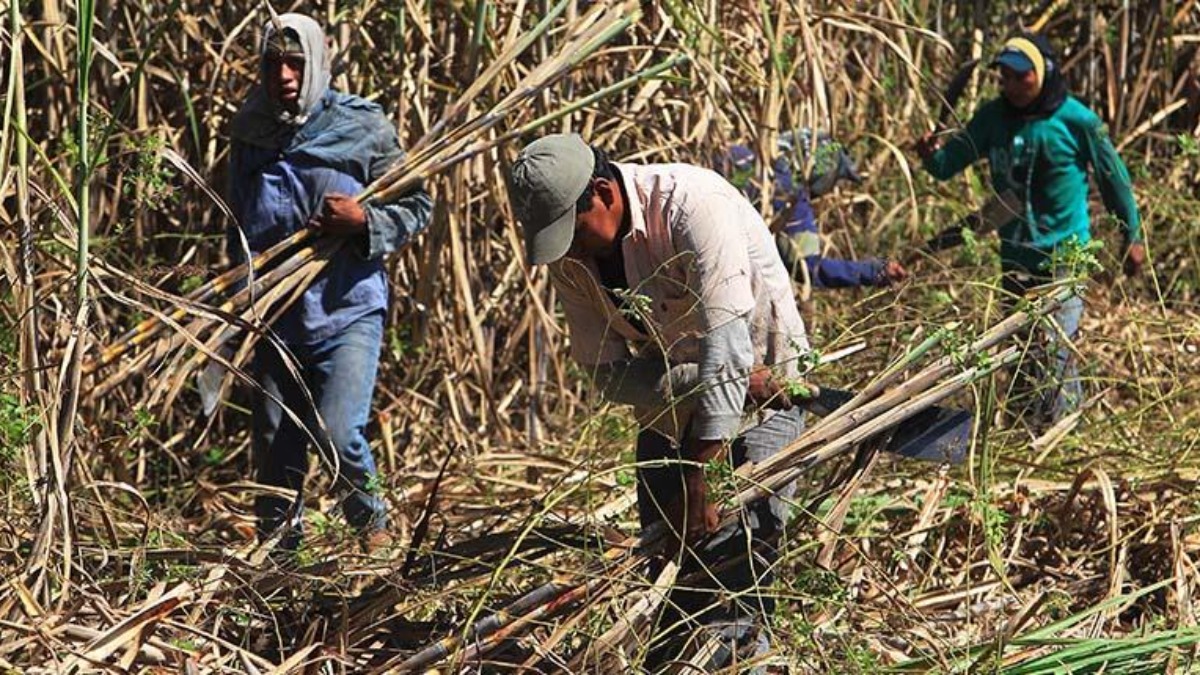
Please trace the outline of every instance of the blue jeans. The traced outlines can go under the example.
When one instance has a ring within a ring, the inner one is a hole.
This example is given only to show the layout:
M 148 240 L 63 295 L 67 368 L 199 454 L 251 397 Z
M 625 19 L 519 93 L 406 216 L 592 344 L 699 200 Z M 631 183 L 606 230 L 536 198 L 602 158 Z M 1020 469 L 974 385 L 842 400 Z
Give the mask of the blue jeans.
M 708 665 L 710 669 L 725 668 L 734 658 L 732 651 L 762 653 L 769 647 L 762 629 L 775 612 L 775 598 L 769 593 L 779 556 L 777 548 L 790 510 L 787 503 L 796 489 L 793 483 L 771 497 L 747 505 L 742 518 L 716 533 L 697 555 L 686 555 L 681 565 L 675 587 L 669 593 L 654 626 L 655 635 L 644 667 L 652 672 L 670 662 L 684 646 L 692 629 L 701 624 L 724 645 Z M 643 428 L 637 440 L 639 518 L 643 529 L 661 520 L 663 508 L 682 491 L 681 467 L 670 463 L 652 464 L 657 460 L 679 460 L 679 448 L 657 432 Z M 749 429 L 731 445 L 730 461 L 735 468 L 746 462 L 762 462 L 795 440 L 804 429 L 803 413 L 796 409 L 777 412 L 763 423 Z
M 1083 313 L 1083 299 L 1077 296 L 1066 301 L 1050 315 L 1062 333 L 1050 326 L 1040 326 L 1022 336 L 1024 340 L 1032 340 L 1024 357 L 1017 365 L 1012 388 L 1012 402 L 1010 412 L 1025 419 L 1033 429 L 1041 431 L 1077 409 L 1083 397 L 1083 390 L 1074 353 L 1063 339 L 1063 335 L 1074 342 Z M 1010 274 L 1004 274 L 1005 309 L 1014 310 L 1017 301 L 1033 286 L 1051 281 L 1047 278 L 1020 278 Z
M 263 342 L 256 350 L 253 367 L 266 394 L 256 391 L 253 413 L 253 444 L 258 482 L 301 491 L 308 468 L 309 433 L 319 441 L 328 458 L 331 446 L 339 461 L 338 488 L 349 492 L 342 505 L 347 521 L 360 532 L 386 526 L 385 506 L 370 484 L 376 479 L 376 466 L 364 431 L 369 418 L 381 347 L 384 313 L 376 312 L 356 320 L 336 335 L 311 345 L 290 346 L 305 386 L 312 395 L 311 404 L 301 385 L 288 370 L 276 346 Z M 256 499 L 255 506 L 260 536 L 269 535 L 288 519 L 289 500 L 267 494 Z M 298 529 L 285 537 L 284 546 L 295 546 L 300 538 Z M 281 402 L 303 421 L 304 429 L 288 416 L 277 401 Z M 293 525 L 301 522 L 298 514 L 291 514 Z M 316 420 L 318 411 L 327 433 Z

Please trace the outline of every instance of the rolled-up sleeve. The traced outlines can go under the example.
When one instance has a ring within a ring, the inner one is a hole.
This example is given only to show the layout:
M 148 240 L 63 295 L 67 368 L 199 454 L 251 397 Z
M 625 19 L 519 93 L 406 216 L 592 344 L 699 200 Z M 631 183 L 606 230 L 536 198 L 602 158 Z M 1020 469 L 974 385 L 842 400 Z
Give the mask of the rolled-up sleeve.
M 365 257 L 370 260 L 379 259 L 399 249 L 413 237 L 427 227 L 431 219 L 433 203 L 432 199 L 423 186 L 419 186 L 392 202 L 380 203 L 372 200 L 363 205 L 368 229 Z M 391 168 L 400 164 L 405 159 L 395 132 L 385 117 L 380 115 L 377 121 L 375 135 L 378 140 L 369 163 L 369 179 L 372 183 Z
M 635 357 L 599 365 L 593 369 L 593 379 L 607 400 L 629 405 L 640 411 L 658 412 L 666 408 L 687 404 L 697 392 L 698 371 L 696 363 L 670 364 L 661 358 Z
M 690 437 L 705 440 L 721 440 L 735 437 L 741 425 L 749 373 L 753 361 L 748 321 L 737 319 L 710 331 L 701 341 L 701 363 L 669 364 L 661 358 L 628 358 L 599 365 L 593 371 L 593 379 L 607 400 L 632 405 L 643 423 L 678 438 L 678 433 L 688 428 Z
M 651 428 L 672 439 L 681 440 L 693 416 L 698 377 L 697 363 L 670 364 L 662 358 L 650 358 L 642 357 L 612 362 L 593 368 L 593 380 L 607 400 L 633 406 L 635 415 L 642 427 Z
M 391 203 L 381 204 L 369 202 L 363 206 L 367 221 L 368 236 L 366 257 L 370 260 L 382 258 L 404 246 L 409 240 L 428 226 L 431 218 L 433 204 L 430 195 L 422 188 L 418 188 L 412 192 Z
M 701 339 L 701 357 L 698 365 L 700 388 L 696 395 L 696 409 L 692 420 L 691 437 L 701 440 L 718 440 L 735 438 L 741 423 L 743 406 L 748 386 L 748 375 L 753 364 L 753 350 L 748 321 L 742 316 L 709 330 Z

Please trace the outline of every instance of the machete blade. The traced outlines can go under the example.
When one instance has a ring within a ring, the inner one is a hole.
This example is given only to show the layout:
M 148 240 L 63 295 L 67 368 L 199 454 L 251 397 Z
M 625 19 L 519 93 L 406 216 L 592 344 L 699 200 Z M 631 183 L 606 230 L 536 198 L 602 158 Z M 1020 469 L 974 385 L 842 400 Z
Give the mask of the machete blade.
M 889 453 L 917 460 L 960 464 L 965 460 L 969 448 L 974 417 L 966 410 L 933 406 L 896 425 L 890 441 L 884 449 Z M 855 397 L 854 392 L 821 386 L 815 400 L 808 404 L 808 409 L 821 416 L 826 416 Z

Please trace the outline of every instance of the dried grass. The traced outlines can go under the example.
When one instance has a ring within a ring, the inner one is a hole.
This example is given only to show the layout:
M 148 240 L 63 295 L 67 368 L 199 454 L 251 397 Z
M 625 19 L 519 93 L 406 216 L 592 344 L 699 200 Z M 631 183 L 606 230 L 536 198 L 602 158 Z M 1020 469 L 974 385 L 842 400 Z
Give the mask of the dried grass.
M 634 534 L 630 422 L 621 410 L 599 404 L 569 360 L 545 274 L 525 269 L 502 178 L 505 165 L 537 121 L 677 55 L 671 76 L 645 78 L 551 120 L 632 159 L 706 162 L 735 139 L 770 148 L 774 133 L 795 125 L 829 127 L 854 149 L 871 181 L 820 203 L 831 255 L 901 252 L 983 201 L 978 175 L 935 186 L 906 164 L 906 145 L 937 120 L 940 89 L 958 63 L 997 42 L 1003 23 L 969 15 L 969 3 L 643 3 L 645 14 L 597 55 L 490 127 L 482 123 L 436 157 L 457 159 L 454 167 L 414 155 L 411 176 L 426 176 L 440 206 L 431 230 L 389 264 L 395 295 L 376 402 L 378 458 L 402 547 L 390 561 L 355 556 L 353 538 L 337 524 L 332 497 L 309 497 L 309 540 L 299 561 L 277 566 L 253 539 L 245 402 L 239 390 L 212 420 L 197 421 L 198 399 L 185 373 L 195 354 L 172 345 L 84 379 L 80 414 L 63 416 L 63 355 L 75 315 L 68 241 L 76 235 L 70 130 L 76 118 L 73 9 L 50 0 L 5 25 L 5 54 L 20 35 L 25 61 L 10 59 L 0 160 L 0 268 L 10 289 L 2 301 L 5 398 L 0 399 L 0 493 L 6 517 L 0 528 L 0 666 L 18 673 L 108 670 L 207 672 L 390 672 L 439 639 L 458 668 L 517 663 L 536 670 L 623 671 L 639 660 L 647 621 L 675 571 L 646 580 L 620 545 Z M 1185 671 L 1196 636 L 1196 505 L 1200 321 L 1193 184 L 1197 171 L 1196 7 L 1114 2 L 1053 8 L 1044 24 L 1059 44 L 1070 46 L 1066 69 L 1076 90 L 1103 112 L 1135 176 L 1155 262 L 1154 274 L 1139 283 L 1102 276 L 1090 289 L 1081 350 L 1092 398 L 1076 421 L 1041 439 L 1002 425 L 982 425 L 971 466 L 946 472 L 881 459 L 857 475 L 847 454 L 802 476 L 804 502 L 781 568 L 772 663 L 795 672 L 875 672 L 887 665 L 918 671 L 1055 672 L 1045 659 L 1058 655 L 1091 672 L 1135 672 L 1128 664 Z M 78 336 L 94 356 L 146 316 L 168 317 L 181 306 L 217 326 L 233 318 L 179 299 L 220 269 L 225 126 L 253 77 L 253 32 L 263 16 L 254 3 L 181 1 L 172 6 L 98 5 L 91 111 L 111 134 L 94 140 L 107 154 L 91 175 L 90 333 Z M 467 101 L 461 119 L 477 120 L 555 53 L 582 18 L 572 2 L 525 54 L 486 78 L 479 74 L 545 15 L 546 4 L 514 3 L 326 3 L 323 11 L 341 45 L 339 82 L 388 106 L 408 147 L 450 138 L 437 124 L 454 101 Z M 953 339 L 968 342 L 974 327 L 998 323 L 993 247 L 919 261 L 916 278 L 894 294 L 817 295 L 816 342 L 825 352 L 865 340 L 869 348 L 823 369 L 824 380 L 858 387 L 938 328 L 957 321 Z M 517 611 L 499 639 L 455 651 L 467 628 L 554 579 L 575 594 Z M 1001 376 L 955 398 L 989 422 L 1005 381 Z M 992 90 L 983 73 L 959 106 L 960 118 Z M 329 476 L 309 476 L 319 496 Z

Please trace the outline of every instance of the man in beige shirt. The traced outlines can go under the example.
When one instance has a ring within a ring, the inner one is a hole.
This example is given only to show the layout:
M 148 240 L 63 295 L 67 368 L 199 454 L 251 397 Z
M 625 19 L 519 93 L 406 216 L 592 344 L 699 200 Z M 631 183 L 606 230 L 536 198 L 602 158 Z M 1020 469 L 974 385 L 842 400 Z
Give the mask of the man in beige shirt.
M 739 522 L 716 532 L 716 509 L 708 500 L 704 466 L 713 462 L 761 462 L 798 437 L 803 425 L 800 410 L 765 410 L 746 415 L 745 401 L 778 390 L 774 383 L 798 377 L 808 345 L 787 272 L 760 215 L 735 188 L 711 170 L 684 164 L 641 165 L 610 162 L 576 135 L 551 135 L 525 147 L 510 170 L 510 200 L 524 228 L 528 262 L 548 265 L 570 329 L 571 353 L 610 400 L 632 404 L 643 428 L 638 438 L 638 503 L 643 528 L 663 522 L 685 547 L 679 586 L 668 600 L 659 624 L 674 629 L 701 624 L 726 647 L 709 665 L 717 668 L 730 662 L 731 649 L 761 649 L 766 637 L 755 626 L 773 613 L 773 599 L 763 592 L 771 584 L 776 542 L 785 522 L 787 493 L 749 506 Z M 670 657 L 680 646 L 669 636 L 652 649 L 647 665 Z

